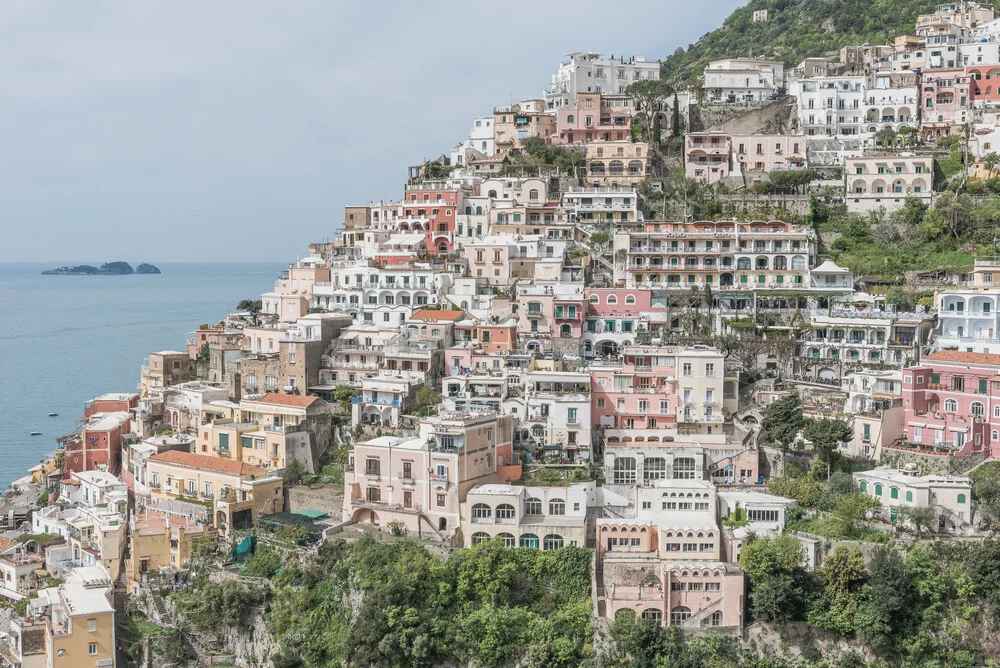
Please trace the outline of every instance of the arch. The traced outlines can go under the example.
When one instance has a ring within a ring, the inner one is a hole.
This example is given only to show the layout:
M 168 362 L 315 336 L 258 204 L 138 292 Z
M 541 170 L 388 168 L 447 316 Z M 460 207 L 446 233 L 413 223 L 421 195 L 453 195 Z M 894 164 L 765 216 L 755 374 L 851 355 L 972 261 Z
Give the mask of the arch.
M 945 400 L 943 406 L 943 410 L 949 413 L 953 413 L 957 412 L 958 403 L 954 398 L 949 398 Z
M 755 260 L 755 266 L 754 264 L 756 270 L 767 270 L 769 267 L 769 259 L 765 256 L 758 256 Z
M 773 267 L 776 270 L 786 270 L 788 264 L 787 257 L 778 255 L 780 256 L 774 256 Z
M 806 270 L 806 262 L 805 257 L 800 255 L 792 256 L 791 265 L 791 270 Z
M 696 473 L 696 463 L 694 457 L 680 457 L 674 459 L 673 466 L 673 479 L 695 479 Z
M 576 122 L 575 121 L 575 115 L 573 114 L 568 114 L 567 117 L 567 123 L 571 124 Z
M 751 262 L 750 258 L 742 257 L 737 259 L 737 270 L 751 270 Z
M 531 533 L 521 534 L 519 541 L 519 546 L 523 548 L 539 548 L 539 540 L 537 535 Z
M 875 491 L 875 495 L 881 497 L 883 494 L 883 487 L 880 483 L 876 483 L 874 487 Z
M 536 497 L 530 497 L 525 502 L 525 515 L 542 515 L 542 500 Z
M 533 189 L 529 190 L 529 198 L 528 196 L 529 201 L 537 201 L 539 197 L 538 194 L 538 190 L 536 189 Z
M 957 503 L 962 504 L 966 503 L 966 495 L 961 493 L 957 495 Z
M 609 294 L 606 300 L 606 303 L 610 305 L 615 305 L 618 303 L 617 296 L 613 294 Z
M 644 482 L 649 482 L 655 480 L 666 479 L 667 475 L 667 463 L 665 458 L 661 457 L 649 457 L 644 460 L 643 467 L 643 476 Z
M 483 210 L 482 206 L 476 206 L 476 207 L 475 211 L 476 215 L 481 215 L 483 214 Z M 494 192 L 496 191 L 492 191 L 490 192 Z
M 643 174 L 644 166 L 644 162 L 637 160 L 631 160 L 628 164 L 627 169 L 629 176 L 640 176 Z
M 487 533 L 483 532 L 474 532 L 471 537 L 470 542 L 473 547 L 482 543 L 489 541 L 491 537 Z
M 488 193 L 488 197 L 492 199 L 497 199 L 497 191 L 495 190 L 489 190 Z
M 619 160 L 611 160 L 608 165 L 608 171 L 609 175 L 613 176 L 617 176 L 624 175 L 625 171 L 625 165 L 623 161 Z
M 565 515 L 566 509 L 566 504 L 564 499 L 560 498 L 556 498 L 549 501 L 549 515 L 559 515 L 557 516 Z
M 547 534 L 543 540 L 543 550 L 552 550 L 561 549 L 564 544 L 563 537 L 556 534 Z
M 613 482 L 616 484 L 635 484 L 636 480 L 636 461 L 634 457 L 616 457 L 613 466 Z
M 868 486 L 866 481 L 861 481 L 859 485 L 859 488 L 861 492 L 867 492 Z
M 516 515 L 516 510 L 514 506 L 510 504 L 503 503 L 498 505 L 496 508 L 496 521 L 499 522 L 505 520 L 514 520 Z
M 890 498 L 893 499 L 898 499 L 899 497 L 899 489 L 896 487 L 891 487 L 890 490 Z
M 644 620 L 650 621 L 658 625 L 662 625 L 663 618 L 663 614 L 662 610 L 655 608 L 648 608 L 643 610 L 640 617 Z
M 516 546 L 517 543 L 514 535 L 509 533 L 503 533 L 497 535 L 503 542 L 504 547 L 512 548 Z
M 681 625 L 692 616 L 691 610 L 685 606 L 676 606 L 671 609 L 670 618 L 670 625 Z
M 590 304 L 598 304 L 600 303 L 600 299 L 599 295 L 595 294 L 592 294 L 589 299 Z
M 600 161 L 592 161 L 589 166 L 589 171 L 592 176 L 605 176 L 606 172 L 604 163 Z
M 977 416 L 982 417 L 985 412 L 985 407 L 983 403 L 978 401 L 974 401 L 970 406 L 970 412 L 973 416 Z
M 631 294 L 627 294 L 625 298 L 625 304 L 628 305 L 632 305 L 636 304 L 636 299 L 635 295 Z
M 572 336 L 572 329 L 571 325 L 567 324 L 562 324 L 560 327 L 560 336 L 564 338 L 568 338 Z
M 492 508 L 488 505 L 484 503 L 478 503 L 473 505 L 472 510 L 472 517 L 473 521 L 480 520 L 488 520 L 492 519 Z

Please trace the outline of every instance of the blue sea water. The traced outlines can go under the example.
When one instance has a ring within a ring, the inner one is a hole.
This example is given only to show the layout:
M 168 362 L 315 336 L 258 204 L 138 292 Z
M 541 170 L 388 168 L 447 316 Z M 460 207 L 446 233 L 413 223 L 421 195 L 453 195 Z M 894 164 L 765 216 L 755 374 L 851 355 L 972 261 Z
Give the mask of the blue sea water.
M 141 363 L 150 351 L 185 348 L 187 335 L 202 323 L 216 323 L 243 298 L 253 298 L 272 288 L 278 272 L 288 265 L 227 263 L 155 263 L 163 273 L 159 275 L 102 276 L 41 276 L 41 272 L 57 264 L 0 263 L 0 490 L 24 475 L 26 470 L 57 447 L 56 438 L 71 432 L 76 427 L 86 401 L 102 393 L 136 391 Z M 43 431 L 42 436 L 29 436 L 30 431 Z M 46 417 L 56 411 L 59 417 Z

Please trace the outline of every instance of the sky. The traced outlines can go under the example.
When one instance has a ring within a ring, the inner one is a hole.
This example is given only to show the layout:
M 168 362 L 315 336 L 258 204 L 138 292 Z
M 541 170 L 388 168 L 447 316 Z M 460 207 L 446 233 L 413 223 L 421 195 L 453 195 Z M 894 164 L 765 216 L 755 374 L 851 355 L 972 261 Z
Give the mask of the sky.
M 286 261 L 305 254 L 307 243 L 332 237 L 346 206 L 401 197 L 407 167 L 445 153 L 467 135 L 473 118 L 512 101 L 539 97 L 564 54 L 577 50 L 660 59 L 718 26 L 742 0 L 660 1 L 635 8 L 594 1 L 528 3 L 520 9 L 475 1 L 371 2 L 221 0 L 209 2 L 3 0 L 0 9 L 0 262 Z

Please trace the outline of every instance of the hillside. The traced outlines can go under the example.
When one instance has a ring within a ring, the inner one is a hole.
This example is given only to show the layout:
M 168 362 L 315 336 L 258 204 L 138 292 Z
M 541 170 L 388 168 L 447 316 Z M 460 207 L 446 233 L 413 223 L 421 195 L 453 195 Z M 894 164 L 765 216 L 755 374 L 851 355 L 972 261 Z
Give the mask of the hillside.
M 917 15 L 930 11 L 938 4 L 937 0 L 751 0 L 747 5 L 734 11 L 725 21 L 722 27 L 705 35 L 687 49 L 679 48 L 663 62 L 662 75 L 671 81 L 688 82 L 699 78 L 709 61 L 729 57 L 767 56 L 782 60 L 787 67 L 797 65 L 805 57 L 821 56 L 834 52 L 847 45 L 870 43 L 891 43 L 894 37 L 901 34 L 912 34 Z M 764 22 L 753 23 L 753 11 L 769 9 L 769 19 Z

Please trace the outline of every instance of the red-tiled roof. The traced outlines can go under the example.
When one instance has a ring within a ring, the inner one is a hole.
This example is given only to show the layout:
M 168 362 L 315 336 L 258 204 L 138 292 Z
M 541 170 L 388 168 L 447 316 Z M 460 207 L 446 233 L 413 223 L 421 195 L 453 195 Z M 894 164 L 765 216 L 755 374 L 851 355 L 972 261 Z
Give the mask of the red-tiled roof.
M 252 475 L 262 476 L 268 473 L 265 469 L 238 461 L 198 454 L 170 450 L 150 457 L 148 461 L 179 465 L 185 467 L 228 474 L 246 476 Z
M 273 393 L 269 393 L 259 400 L 262 403 L 286 406 L 305 408 L 310 406 L 320 398 L 313 396 L 305 396 Z
M 926 356 L 924 360 L 990 365 L 1000 366 L 1000 354 L 981 353 L 950 350 L 943 350 Z
M 464 312 L 460 310 L 441 310 L 423 309 L 410 316 L 410 320 L 445 320 L 456 321 L 464 316 Z

